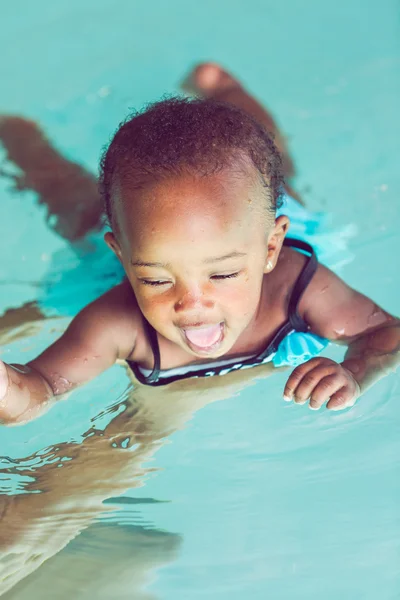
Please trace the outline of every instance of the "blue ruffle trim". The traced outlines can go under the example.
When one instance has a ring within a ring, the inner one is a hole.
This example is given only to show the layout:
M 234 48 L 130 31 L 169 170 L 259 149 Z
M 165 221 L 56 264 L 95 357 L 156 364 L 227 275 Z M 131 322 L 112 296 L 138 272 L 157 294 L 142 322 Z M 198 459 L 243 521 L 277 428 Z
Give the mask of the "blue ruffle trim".
M 275 367 L 290 366 L 296 366 L 320 354 L 322 350 L 328 346 L 329 341 L 314 334 L 306 332 L 292 332 L 282 340 L 275 355 L 272 360 Z

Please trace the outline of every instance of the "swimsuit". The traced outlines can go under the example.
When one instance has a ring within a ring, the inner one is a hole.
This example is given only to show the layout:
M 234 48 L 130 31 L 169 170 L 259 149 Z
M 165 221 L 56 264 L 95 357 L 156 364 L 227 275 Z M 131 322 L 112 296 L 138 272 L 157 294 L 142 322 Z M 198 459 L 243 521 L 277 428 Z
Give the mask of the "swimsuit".
M 279 329 L 272 339 L 262 351 L 254 355 L 218 360 L 205 364 L 191 364 L 176 368 L 165 370 L 160 370 L 160 354 L 156 330 L 144 319 L 145 328 L 152 349 L 154 360 L 153 370 L 144 369 L 132 361 L 127 361 L 137 380 L 143 384 L 154 386 L 165 385 L 182 379 L 223 375 L 235 370 L 255 367 L 268 362 L 273 362 L 274 366 L 294 366 L 301 363 L 318 354 L 328 345 L 328 341 L 310 332 L 307 324 L 298 313 L 298 305 L 303 294 L 317 269 L 318 263 L 316 256 L 312 247 L 306 242 L 288 237 L 284 242 L 285 246 L 292 247 L 307 255 L 307 261 L 295 283 L 289 302 L 287 320 Z

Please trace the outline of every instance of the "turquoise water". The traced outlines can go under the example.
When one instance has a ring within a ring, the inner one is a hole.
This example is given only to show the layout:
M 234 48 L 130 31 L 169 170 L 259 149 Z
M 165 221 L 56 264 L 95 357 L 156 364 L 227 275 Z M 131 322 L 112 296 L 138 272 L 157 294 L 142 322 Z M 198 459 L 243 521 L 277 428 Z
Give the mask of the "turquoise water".
M 189 386 L 175 391 L 133 389 L 123 367 L 116 366 L 94 382 L 60 402 L 36 422 L 0 431 L 1 479 L 0 592 L 7 599 L 43 598 L 234 599 L 394 599 L 400 597 L 400 500 L 399 383 L 395 376 L 388 377 L 367 393 L 352 410 L 343 413 L 313 412 L 281 401 L 285 372 L 251 382 L 235 376 L 194 389 Z M 33 5 L 17 0 L 1 12 L 0 42 L 3 58 L 0 64 L 0 113 L 34 119 L 64 155 L 95 173 L 100 150 L 126 112 L 177 88 L 178 83 L 194 62 L 212 58 L 228 67 L 272 110 L 288 137 L 298 170 L 296 183 L 311 208 L 331 211 L 338 226 L 355 225 L 358 232 L 351 242 L 354 259 L 341 271 L 346 280 L 394 313 L 398 312 L 399 283 L 395 268 L 399 225 L 398 102 L 400 95 L 400 30 L 397 1 L 340 0 L 331 5 L 313 0 L 186 3 L 181 0 L 143 4 L 125 0 L 57 3 L 39 0 Z M 32 192 L 11 192 L 8 178 L 0 178 L 0 312 L 36 300 L 56 253 L 68 253 L 68 244 L 46 224 L 46 211 Z M 64 329 L 66 319 L 55 318 L 1 332 L 1 359 L 26 362 Z M 330 355 L 340 357 L 342 350 L 333 347 Z

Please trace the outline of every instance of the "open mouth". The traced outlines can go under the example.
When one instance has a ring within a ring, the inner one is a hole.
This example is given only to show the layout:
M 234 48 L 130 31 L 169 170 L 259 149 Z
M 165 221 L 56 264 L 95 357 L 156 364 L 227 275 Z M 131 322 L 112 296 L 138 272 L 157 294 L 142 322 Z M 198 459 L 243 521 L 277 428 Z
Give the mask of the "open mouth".
M 224 326 L 222 322 L 217 324 L 182 329 L 186 342 L 193 352 L 200 354 L 209 354 L 216 351 L 221 346 L 224 336 Z

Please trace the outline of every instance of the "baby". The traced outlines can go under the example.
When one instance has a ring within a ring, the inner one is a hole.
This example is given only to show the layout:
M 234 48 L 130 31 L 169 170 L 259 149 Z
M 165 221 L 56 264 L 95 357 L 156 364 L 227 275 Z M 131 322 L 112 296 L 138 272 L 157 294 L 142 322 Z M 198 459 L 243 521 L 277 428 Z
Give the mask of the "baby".
M 51 399 L 89 381 L 120 359 L 127 361 L 140 383 L 159 386 L 181 379 L 214 376 L 271 362 L 276 366 L 297 365 L 288 378 L 283 398 L 318 409 L 325 403 L 332 411 L 352 406 L 361 392 L 399 365 L 399 321 L 345 283 L 317 261 L 313 248 L 303 241 L 290 238 L 290 207 L 296 205 L 283 181 L 281 155 L 262 123 L 268 127 L 262 110 L 226 72 L 211 64 L 196 69 L 192 79 L 201 89 L 203 98 L 172 98 L 154 104 L 121 125 L 102 158 L 100 183 L 111 230 L 105 234 L 105 241 L 124 267 L 126 279 L 79 312 L 61 338 L 28 365 L 7 365 L 0 361 L 0 419 L 7 424 L 31 419 Z M 329 340 L 346 344 L 348 349 L 342 364 L 319 356 Z M 282 139 L 275 140 L 284 155 L 284 169 L 291 174 Z M 285 194 L 287 213 L 276 215 Z

